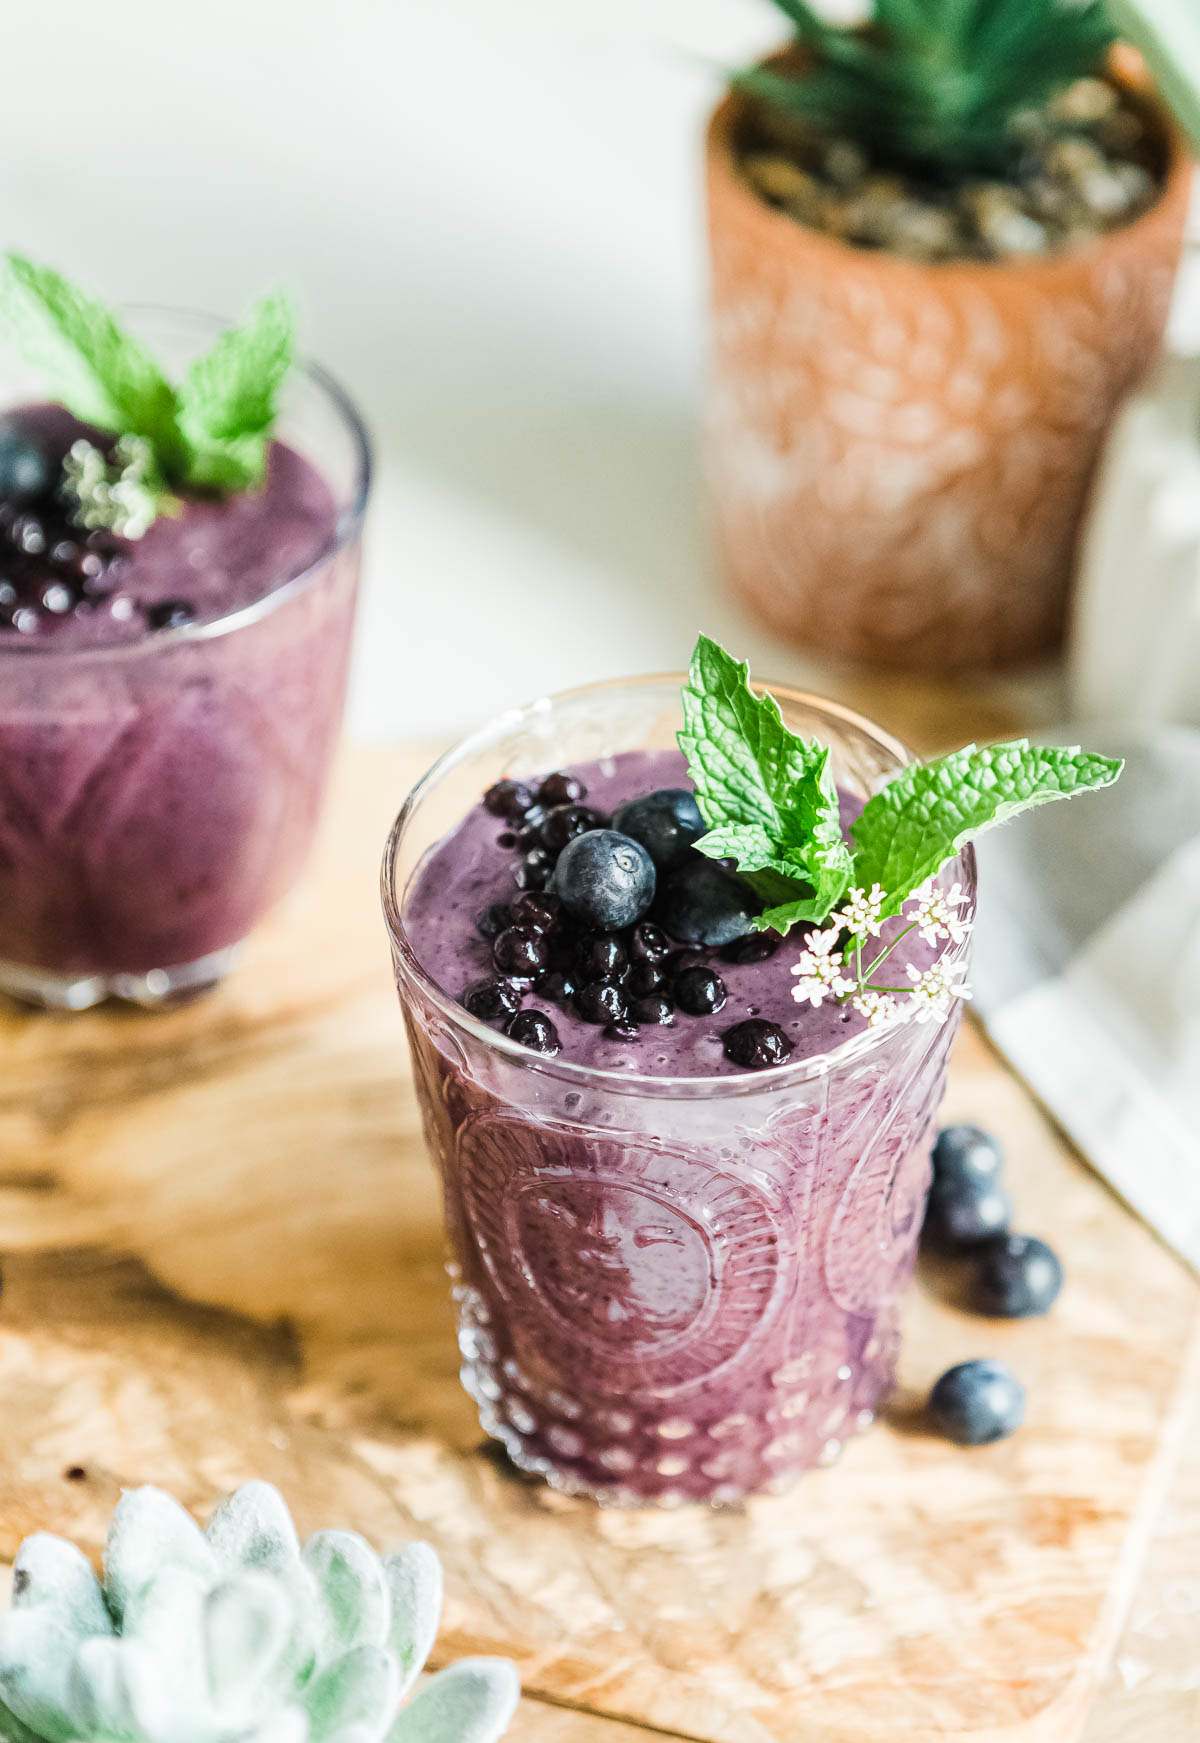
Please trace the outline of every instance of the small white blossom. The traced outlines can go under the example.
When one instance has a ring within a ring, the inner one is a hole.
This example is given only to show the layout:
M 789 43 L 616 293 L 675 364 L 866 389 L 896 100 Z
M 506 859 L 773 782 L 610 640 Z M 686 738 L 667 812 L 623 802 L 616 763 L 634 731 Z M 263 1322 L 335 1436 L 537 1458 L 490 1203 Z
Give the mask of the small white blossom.
M 790 972 L 800 978 L 791 995 L 798 1002 L 808 1001 L 815 1007 L 829 997 L 841 998 L 854 991 L 856 984 L 841 973 L 844 963 L 842 953 L 837 947 L 840 927 L 810 933 L 804 938 L 805 948 Z
M 867 990 L 852 998 L 850 1002 L 853 1008 L 867 1018 L 868 1027 L 878 1027 L 893 1021 L 899 1013 L 899 1007 L 895 998 L 889 994 Z
M 152 485 L 153 453 L 149 443 L 140 437 L 122 436 L 115 445 L 111 462 L 93 445 L 82 438 L 74 441 L 63 463 L 65 485 L 76 504 L 71 516 L 76 525 L 86 529 L 110 529 L 120 537 L 135 540 L 142 538 L 157 515 L 157 501 Z
M 830 917 L 839 929 L 844 928 L 859 938 L 879 935 L 881 928 L 880 912 L 886 898 L 884 889 L 876 882 L 868 893 L 860 888 L 852 888 L 849 892 L 844 907 Z
M 959 945 L 970 932 L 970 922 L 955 910 L 969 903 L 970 898 L 963 890 L 960 883 L 955 883 L 949 891 L 934 888 L 916 899 L 916 911 L 915 920 L 919 934 L 931 946 L 945 939 Z
M 970 999 L 971 992 L 962 982 L 966 972 L 966 964 L 949 965 L 942 959 L 923 971 L 912 964 L 907 965 L 906 973 L 913 984 L 908 996 L 914 1011 L 915 1020 L 921 1023 L 934 1020 L 943 1020 L 948 1016 L 953 999 Z

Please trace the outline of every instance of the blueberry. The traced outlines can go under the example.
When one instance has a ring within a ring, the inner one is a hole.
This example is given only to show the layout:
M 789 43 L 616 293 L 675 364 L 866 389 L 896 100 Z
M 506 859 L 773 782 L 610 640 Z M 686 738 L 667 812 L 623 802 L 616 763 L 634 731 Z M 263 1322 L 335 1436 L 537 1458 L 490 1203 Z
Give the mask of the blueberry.
M 579 983 L 572 973 L 555 970 L 537 980 L 535 989 L 540 997 L 555 1003 L 564 1004 L 574 996 L 578 989 Z
M 629 1013 L 635 1022 L 642 1024 L 663 1026 L 673 1022 L 674 1006 L 669 998 L 660 994 L 634 998 L 629 1007 Z
M 586 796 L 586 786 L 575 776 L 565 771 L 555 771 L 543 779 L 538 789 L 537 798 L 541 805 L 548 808 L 580 803 Z
M 1002 1155 L 998 1142 L 979 1127 L 969 1124 L 959 1124 L 944 1128 L 939 1134 L 933 1150 L 934 1193 L 955 1192 L 960 1189 L 975 1190 L 998 1184 L 1002 1168 Z
M 600 826 L 601 820 L 598 813 L 585 806 L 574 804 L 563 804 L 547 810 L 537 831 L 540 844 L 552 853 L 558 853 L 574 838 Z
M 764 1069 L 784 1063 L 792 1052 L 792 1043 L 779 1025 L 761 1018 L 751 1018 L 731 1027 L 723 1036 L 725 1055 L 734 1063 L 749 1069 Z
M 544 810 L 536 804 L 524 816 L 517 830 L 517 840 L 520 846 L 526 849 L 541 846 L 541 826 L 545 816 Z
M 965 1187 L 933 1191 L 929 1200 L 924 1233 L 939 1247 L 951 1251 L 974 1247 L 1006 1233 L 1013 1214 L 1012 1201 L 1001 1186 L 985 1185 L 979 1188 Z
M 749 933 L 761 906 L 745 882 L 695 853 L 691 860 L 667 878 L 655 905 L 655 918 L 669 934 L 687 944 L 721 946 Z
M 1005 1364 L 991 1359 L 976 1359 L 953 1367 L 941 1376 L 934 1386 L 929 1401 L 930 1416 L 941 1434 L 961 1445 L 984 1445 L 1008 1437 L 1022 1424 L 1025 1412 L 1025 1390 Z
M 172 629 L 181 627 L 196 620 L 196 607 L 190 602 L 183 599 L 169 599 L 155 603 L 146 609 L 147 626 L 152 630 Z
M 659 963 L 669 955 L 671 947 L 668 939 L 661 929 L 650 922 L 643 922 L 633 928 L 628 945 L 630 959 L 634 962 Z
M 610 1022 L 605 1028 L 604 1033 L 606 1038 L 613 1040 L 628 1041 L 636 1039 L 639 1033 L 637 1024 L 625 1019 Z
M 1015 1318 L 1045 1314 L 1053 1304 L 1063 1285 L 1063 1269 L 1057 1256 L 1047 1244 L 1032 1236 L 1005 1235 L 988 1242 L 980 1251 L 971 1291 L 971 1305 L 976 1311 L 990 1316 Z
M 524 927 L 515 926 L 502 931 L 495 939 L 492 946 L 493 961 L 501 974 L 526 977 L 543 975 L 550 967 L 550 945 L 543 934 Z
M 645 847 L 658 870 L 664 871 L 678 864 L 695 841 L 706 832 L 707 828 L 692 792 L 684 789 L 663 789 L 623 803 L 613 815 L 613 827 L 637 840 Z
M 43 609 L 54 615 L 63 615 L 70 611 L 75 602 L 75 596 L 71 588 L 61 581 L 50 581 L 41 588 L 40 598 Z
M 516 881 L 520 889 L 541 891 L 545 886 L 553 869 L 553 862 L 549 854 L 542 848 L 534 848 L 524 854 L 515 874 Z
M 562 923 L 562 903 L 558 897 L 548 892 L 531 890 L 518 897 L 511 907 L 513 923 L 537 931 L 549 932 L 554 930 Z
M 549 1018 L 536 1011 L 522 1010 L 513 1015 L 505 1026 L 505 1033 L 520 1044 L 540 1054 L 553 1057 L 560 1051 L 561 1045 L 557 1030 Z
M 674 951 L 670 954 L 663 965 L 666 976 L 672 982 L 690 968 L 707 966 L 707 959 L 703 951 L 686 948 Z
M 601 932 L 585 935 L 580 941 L 576 951 L 575 962 L 581 979 L 585 981 L 618 979 L 626 968 L 628 960 L 626 948 L 620 938 L 613 934 Z
M 494 783 L 484 795 L 483 802 L 485 807 L 492 815 L 516 821 L 521 820 L 534 804 L 534 795 L 531 789 L 523 783 L 506 779 Z
M 626 978 L 626 984 L 631 995 L 637 997 L 646 997 L 662 992 L 666 985 L 667 978 L 662 965 L 656 962 L 638 961 L 632 964 Z
M 555 867 L 551 886 L 577 921 L 596 929 L 612 930 L 629 925 L 641 918 L 653 899 L 656 885 L 654 865 L 642 844 L 612 829 L 597 829 L 577 837 L 564 848 Z
M 12 504 L 22 505 L 48 495 L 54 478 L 54 468 L 42 450 L 10 427 L 0 428 L 0 497 Z
M 783 943 L 782 937 L 775 931 L 756 931 L 734 940 L 722 949 L 721 956 L 723 961 L 736 965 L 743 965 L 757 963 L 773 957 Z
M 727 1001 L 727 991 L 724 983 L 714 970 L 706 966 L 696 966 L 687 969 L 677 977 L 674 987 L 674 997 L 680 1008 L 690 1015 L 699 1016 L 716 1013 L 722 1009 Z
M 479 981 L 468 987 L 463 995 L 462 1002 L 469 1013 L 484 1021 L 497 1021 L 510 1016 L 519 1009 L 521 996 L 520 990 L 504 978 L 491 978 Z
M 513 923 L 513 912 L 507 904 L 500 902 L 493 902 L 478 915 L 475 922 L 476 929 L 483 938 L 490 941 Z
M 604 1024 L 623 1021 L 627 1013 L 627 1005 L 624 991 L 613 982 L 598 981 L 585 985 L 575 995 L 575 1010 L 581 1019 L 592 1024 Z

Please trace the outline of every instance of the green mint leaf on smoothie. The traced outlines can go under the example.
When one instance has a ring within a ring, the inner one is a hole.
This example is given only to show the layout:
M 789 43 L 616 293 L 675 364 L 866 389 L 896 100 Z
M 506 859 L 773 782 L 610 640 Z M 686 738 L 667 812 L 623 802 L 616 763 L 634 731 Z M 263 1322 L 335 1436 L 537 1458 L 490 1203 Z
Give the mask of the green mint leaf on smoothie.
M 179 458 L 174 391 L 143 344 L 122 330 L 110 310 L 75 287 L 53 269 L 9 253 L 0 305 L 9 333 L 22 355 L 43 373 L 59 401 L 78 418 L 118 434 L 145 437 L 162 457 Z
M 708 637 L 697 640 L 683 693 L 684 727 L 677 739 L 687 759 L 701 813 L 711 828 L 694 846 L 711 858 L 734 857 L 740 874 L 767 906 L 757 922 L 759 929 L 824 918 L 849 886 L 852 860 L 842 834 L 837 793 L 829 765 L 829 749 L 794 734 L 784 724 L 776 698 L 750 688 L 748 664 L 738 662 Z
M 260 481 L 265 470 L 268 435 L 276 416 L 277 395 L 294 359 L 295 325 L 291 304 L 277 291 L 261 298 L 243 323 L 223 334 L 210 351 L 193 363 L 179 389 L 178 420 L 190 454 L 189 480 L 196 486 L 227 490 L 247 489 Z
M 1073 748 L 1040 747 L 1021 740 L 980 748 L 969 746 L 929 763 L 915 763 L 903 769 L 869 800 L 851 830 L 854 847 L 853 881 L 856 887 L 869 890 L 877 883 L 886 894 L 880 917 L 897 915 L 906 899 L 929 879 L 968 842 L 988 828 L 1027 809 L 1113 784 L 1123 763 Z

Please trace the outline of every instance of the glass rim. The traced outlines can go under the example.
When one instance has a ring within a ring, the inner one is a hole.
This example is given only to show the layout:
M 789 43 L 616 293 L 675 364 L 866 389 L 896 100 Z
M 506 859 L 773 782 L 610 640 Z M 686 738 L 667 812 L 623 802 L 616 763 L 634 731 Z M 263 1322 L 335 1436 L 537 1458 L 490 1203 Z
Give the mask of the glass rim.
M 0 660 L 35 658 L 58 662 L 132 659 L 180 644 L 213 640 L 256 623 L 314 585 L 326 565 L 360 535 L 374 473 L 374 450 L 369 431 L 353 399 L 330 372 L 314 360 L 300 355 L 288 373 L 303 375 L 329 403 L 349 436 L 354 456 L 354 483 L 350 503 L 338 512 L 333 542 L 302 569 L 253 601 L 204 624 L 188 623 L 142 635 L 136 640 L 63 648 L 29 639 L 0 643 Z M 206 312 L 157 304 L 122 304 L 122 312 L 133 316 L 166 317 L 216 333 L 228 330 L 231 322 Z
M 460 762 L 482 748 L 501 731 L 517 728 L 523 721 L 565 703 L 633 686 L 683 685 L 686 673 L 658 672 L 597 681 L 548 694 L 496 715 L 442 753 L 411 788 L 388 834 L 381 870 L 381 899 L 396 967 L 445 1018 L 477 1041 L 519 1066 L 581 1086 L 628 1094 L 657 1094 L 668 1098 L 744 1096 L 814 1081 L 866 1058 L 916 1022 L 916 1008 L 907 1009 L 892 1023 L 860 1031 L 826 1052 L 764 1069 L 732 1075 L 682 1076 L 613 1070 L 563 1058 L 541 1056 L 475 1017 L 432 979 L 411 947 L 395 886 L 399 847 L 422 799 Z M 855 710 L 814 693 L 766 680 L 752 680 L 752 688 L 831 717 L 861 732 L 905 766 L 917 759 L 903 742 Z M 977 885 L 975 851 L 968 843 L 958 855 L 966 873 L 973 911 Z M 970 933 L 961 944 L 950 943 L 943 956 L 953 964 L 963 959 L 970 948 Z M 957 1014 L 953 1009 L 944 1022 L 954 1021 Z

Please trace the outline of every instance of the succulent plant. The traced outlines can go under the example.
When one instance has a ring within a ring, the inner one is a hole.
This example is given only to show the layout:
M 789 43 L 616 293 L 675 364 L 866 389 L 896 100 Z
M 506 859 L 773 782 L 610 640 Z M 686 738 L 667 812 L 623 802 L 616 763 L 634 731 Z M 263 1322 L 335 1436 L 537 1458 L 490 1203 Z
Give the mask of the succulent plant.
M 867 28 L 848 28 L 821 19 L 805 0 L 774 0 L 792 24 L 806 63 L 792 71 L 784 65 L 763 65 L 735 75 L 733 84 L 788 120 L 859 143 L 875 160 L 947 181 L 975 174 L 1005 174 L 1020 151 L 1019 117 L 1045 103 L 1059 88 L 1101 69 L 1114 32 L 1101 0 L 875 0 Z
M 149 1486 L 125 1492 L 115 1510 L 104 1554 L 103 1582 L 80 1550 L 64 1538 L 40 1532 L 24 1541 L 15 1562 L 11 1610 L 0 1622 L 0 1739 L 14 1743 L 355 1743 L 491 1743 L 507 1728 L 520 1693 L 514 1666 L 501 1659 L 465 1659 L 440 1672 L 402 1705 L 434 1642 L 441 1606 L 441 1565 L 429 1544 L 413 1543 L 382 1559 L 352 1530 L 321 1530 L 301 1547 L 283 1497 L 269 1484 L 254 1481 L 239 1489 L 215 1514 L 204 1532 L 168 1494 Z

